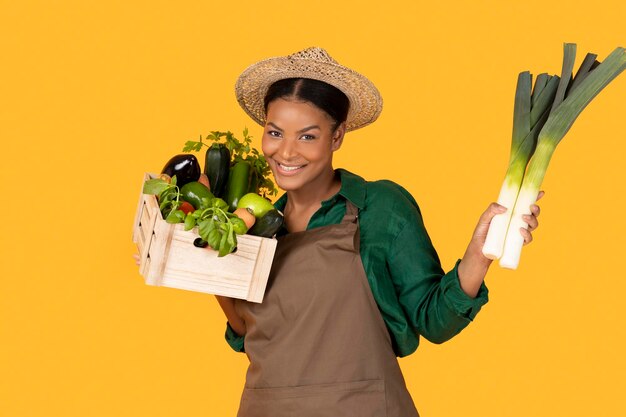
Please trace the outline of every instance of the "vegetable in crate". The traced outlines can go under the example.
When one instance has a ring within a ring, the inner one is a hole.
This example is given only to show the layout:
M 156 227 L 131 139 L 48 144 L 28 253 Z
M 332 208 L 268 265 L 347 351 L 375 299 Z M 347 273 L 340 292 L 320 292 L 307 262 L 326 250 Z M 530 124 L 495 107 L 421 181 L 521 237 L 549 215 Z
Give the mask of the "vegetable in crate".
M 191 230 L 193 227 L 198 226 L 198 232 L 202 240 L 208 243 L 213 249 L 218 251 L 218 256 L 221 257 L 230 253 L 236 248 L 237 244 L 236 234 L 243 234 L 248 230 L 243 220 L 231 213 L 227 212 L 227 205 L 221 198 L 213 198 L 207 208 L 195 211 L 184 218 L 185 230 Z
M 224 144 L 213 143 L 206 152 L 204 172 L 207 175 L 212 193 L 217 197 L 222 197 L 224 193 L 225 187 L 228 179 L 230 162 L 231 157 L 230 152 Z
M 258 219 L 264 216 L 269 211 L 274 209 L 274 207 L 270 201 L 256 193 L 248 193 L 241 197 L 237 205 L 237 208 L 246 208 L 251 210 L 256 218 Z
M 180 154 L 174 156 L 166 163 L 161 172 L 171 177 L 176 176 L 179 188 L 183 186 L 187 183 L 193 181 L 197 181 L 201 174 L 201 170 L 200 165 L 196 157 L 192 154 Z
M 276 195 L 278 191 L 273 182 L 270 178 L 271 174 L 271 170 L 264 156 L 259 153 L 257 149 L 251 147 L 252 138 L 248 134 L 247 127 L 243 131 L 243 142 L 236 138 L 233 133 L 229 131 L 225 132 L 213 131 L 204 139 L 207 141 L 212 141 L 217 143 L 224 140 L 223 144 L 229 151 L 231 156 L 230 167 L 234 167 L 238 163 L 244 161 L 250 165 L 249 192 L 254 192 L 264 196 L 269 195 Z M 187 141 L 183 149 L 184 152 L 194 151 L 199 152 L 203 146 L 214 146 L 204 142 L 201 135 L 199 141 Z M 216 196 L 220 196 L 213 189 L 211 184 L 211 189 Z M 205 173 L 207 168 L 205 165 Z
M 227 183 L 225 199 L 229 206 L 229 211 L 236 211 L 239 199 L 246 194 L 251 192 L 256 193 L 256 186 L 258 182 L 256 177 L 256 173 L 249 162 L 245 161 L 237 162 L 231 167 Z
M 256 220 L 256 218 L 251 210 L 246 208 L 239 208 L 235 210 L 234 210 L 233 214 L 242 219 L 244 222 L 248 231 L 255 224 Z
M 171 183 L 159 178 L 150 179 L 144 183 L 143 192 L 149 194 L 158 195 L 162 213 L 168 213 L 164 216 L 167 223 L 184 223 L 184 230 L 188 231 L 197 226 L 200 238 L 217 251 L 219 257 L 225 256 L 235 250 L 237 243 L 236 234 L 244 234 L 248 229 L 242 219 L 227 211 L 227 204 L 221 199 L 210 196 L 210 192 L 203 184 L 195 182 L 189 183 L 184 186 L 182 191 L 176 186 L 176 177 L 172 177 Z M 183 210 L 183 194 L 193 205 L 194 201 L 198 206 L 194 211 Z
M 274 236 L 278 231 L 283 224 L 284 218 L 281 212 L 276 209 L 272 209 L 256 221 L 252 227 L 248 230 L 248 234 L 254 235 L 256 236 L 270 238 Z
M 185 184 L 180 190 L 181 198 L 185 201 L 192 204 L 195 210 L 208 207 L 211 201 L 214 197 L 213 195 L 205 185 L 199 182 L 196 181 Z
M 530 206 L 535 202 L 552 155 L 558 144 L 569 130 L 582 111 L 597 94 L 626 68 L 626 50 L 621 47 L 616 48 L 602 63 L 597 63 L 595 54 L 587 54 L 573 79 L 572 77 L 576 48 L 576 44 L 565 44 L 563 66 L 558 88 L 550 110 L 548 118 L 538 134 L 536 146 L 533 146 L 534 151 L 522 179 L 516 179 L 517 184 L 521 184 L 512 210 L 510 224 L 504 226 L 498 223 L 490 225 L 489 234 L 505 234 L 504 245 L 500 259 L 500 266 L 511 269 L 517 269 L 524 240 L 518 230 L 528 226 L 523 220 L 523 215 L 530 214 Z

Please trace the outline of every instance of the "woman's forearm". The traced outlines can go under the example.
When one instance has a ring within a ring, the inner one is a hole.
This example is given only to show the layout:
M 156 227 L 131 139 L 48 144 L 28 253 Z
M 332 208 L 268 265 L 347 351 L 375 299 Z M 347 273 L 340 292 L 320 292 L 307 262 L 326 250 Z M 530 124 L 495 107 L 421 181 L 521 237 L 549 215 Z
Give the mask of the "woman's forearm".
M 458 274 L 461 287 L 468 296 L 475 298 L 485 277 L 492 260 L 484 257 L 479 247 L 472 242 L 468 247 L 458 267 Z
M 231 327 L 238 335 L 243 336 L 246 332 L 246 328 L 244 320 L 237 314 L 234 305 L 235 299 L 228 297 L 215 295 L 216 298 L 220 306 L 224 312 Z

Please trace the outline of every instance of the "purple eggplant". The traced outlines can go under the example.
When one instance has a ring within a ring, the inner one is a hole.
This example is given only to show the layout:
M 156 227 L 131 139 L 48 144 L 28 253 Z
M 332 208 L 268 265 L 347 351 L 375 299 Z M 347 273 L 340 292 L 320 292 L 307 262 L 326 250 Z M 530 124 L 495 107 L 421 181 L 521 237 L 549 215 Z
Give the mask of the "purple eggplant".
M 176 176 L 177 182 L 177 186 L 180 187 L 190 182 L 197 181 L 201 174 L 201 170 L 200 165 L 196 157 L 192 154 L 180 154 L 174 156 L 167 162 L 161 172 L 171 177 Z

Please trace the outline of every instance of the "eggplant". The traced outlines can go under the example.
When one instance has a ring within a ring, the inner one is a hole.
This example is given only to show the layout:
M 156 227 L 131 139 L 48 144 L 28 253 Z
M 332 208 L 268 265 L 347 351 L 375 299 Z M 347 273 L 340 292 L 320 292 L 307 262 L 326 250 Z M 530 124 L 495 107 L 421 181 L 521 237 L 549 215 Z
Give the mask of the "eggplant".
M 166 174 L 172 178 L 175 174 L 177 180 L 176 184 L 179 188 L 190 182 L 197 181 L 201 174 L 201 167 L 196 157 L 192 154 L 179 154 L 171 158 L 165 165 L 162 170 L 162 173 Z
M 206 151 L 204 172 L 207 176 L 209 181 L 211 191 L 215 197 L 222 197 L 227 183 L 231 160 L 230 152 L 226 145 L 221 143 L 215 143 Z

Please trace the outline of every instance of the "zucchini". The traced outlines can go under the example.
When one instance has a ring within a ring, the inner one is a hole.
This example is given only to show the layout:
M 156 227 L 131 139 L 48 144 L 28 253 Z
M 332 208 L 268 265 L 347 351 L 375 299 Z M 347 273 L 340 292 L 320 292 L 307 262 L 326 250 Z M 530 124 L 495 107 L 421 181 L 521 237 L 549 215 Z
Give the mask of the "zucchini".
M 250 192 L 252 167 L 247 161 L 239 161 L 230 170 L 226 191 L 225 201 L 229 206 L 229 211 L 233 212 L 237 207 L 238 202 L 241 197 L 249 192 Z
M 283 216 L 281 212 L 276 209 L 272 209 L 266 213 L 263 217 L 259 218 L 254 224 L 248 231 L 247 233 L 251 235 L 268 238 L 273 237 L 283 224 Z
M 206 151 L 204 172 L 208 178 L 210 186 L 210 190 L 215 197 L 222 197 L 228 179 L 231 155 L 225 144 L 215 143 Z

